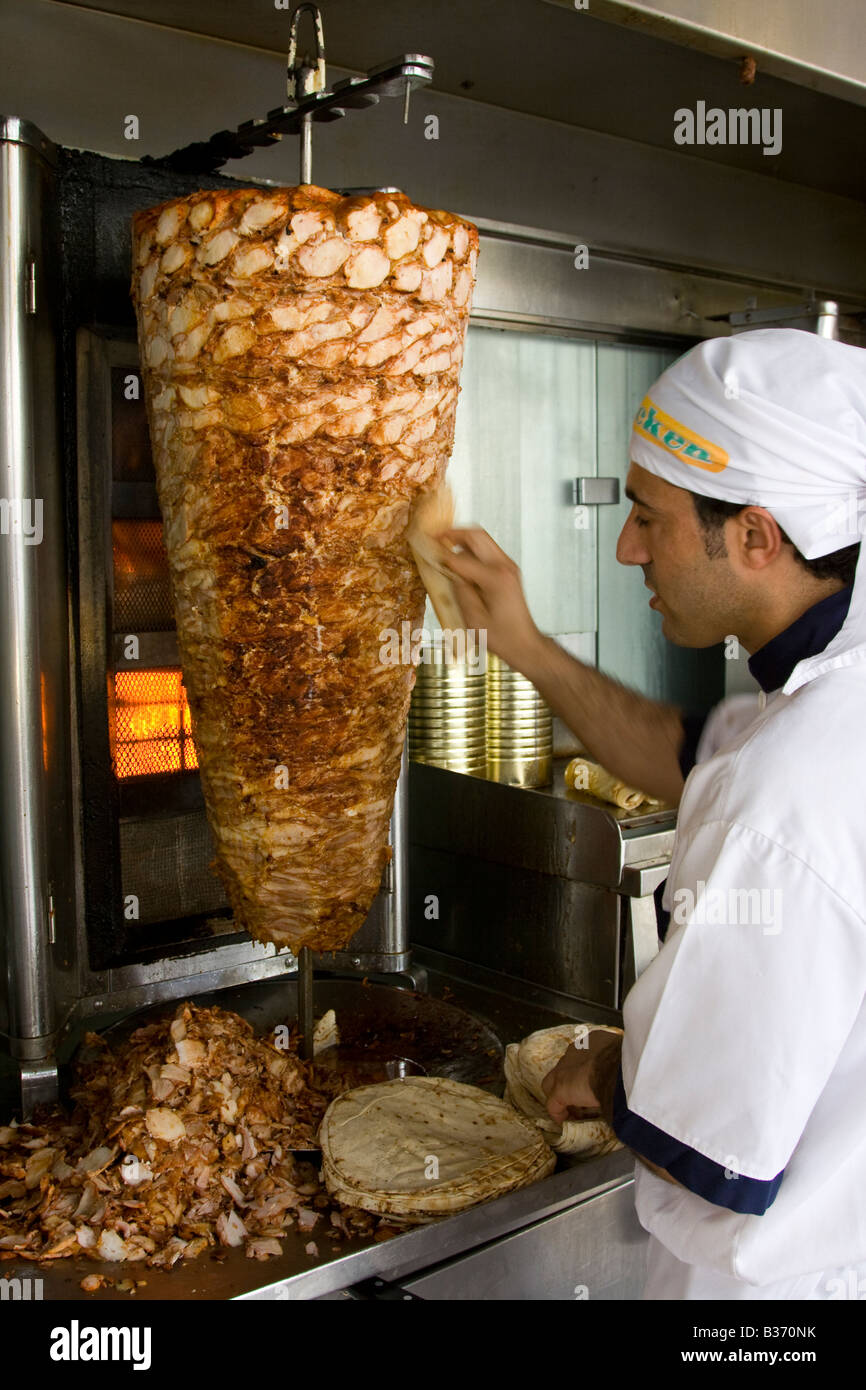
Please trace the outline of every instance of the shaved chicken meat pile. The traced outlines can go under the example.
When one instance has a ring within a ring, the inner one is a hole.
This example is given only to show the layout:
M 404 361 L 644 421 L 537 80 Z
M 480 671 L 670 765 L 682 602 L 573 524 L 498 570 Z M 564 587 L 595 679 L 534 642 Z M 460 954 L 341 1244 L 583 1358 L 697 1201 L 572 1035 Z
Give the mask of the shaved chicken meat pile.
M 256 1038 L 250 1025 L 232 1012 L 183 1004 L 173 1017 L 145 1025 L 113 1050 L 93 1034 L 86 1041 L 101 1048 L 99 1060 L 82 1066 L 71 1116 L 57 1111 L 38 1123 L 0 1127 L 0 1260 L 23 1256 L 38 1261 L 84 1255 L 98 1261 L 144 1261 L 148 1266 L 168 1267 L 218 1246 L 244 1246 L 249 1257 L 263 1259 L 283 1253 L 279 1237 L 292 1228 L 311 1234 L 308 1254 L 318 1253 L 315 1240 L 341 1241 L 348 1234 L 371 1235 L 377 1228 L 374 1217 L 332 1209 L 315 1166 L 294 1160 L 291 1149 L 315 1147 L 317 1129 L 329 1102 L 344 1088 L 337 1076 L 318 1075 L 314 1067 L 266 1038 Z
M 426 598 L 405 537 L 417 500 L 441 485 L 452 445 L 459 371 L 474 279 L 478 235 L 473 225 L 445 212 L 416 207 L 401 193 L 344 197 L 314 186 L 201 192 L 135 216 L 133 281 L 144 381 L 183 667 L 218 871 L 239 924 L 264 941 L 325 951 L 342 948 L 362 925 L 380 884 L 415 667 L 382 651 L 388 635 L 421 625 Z

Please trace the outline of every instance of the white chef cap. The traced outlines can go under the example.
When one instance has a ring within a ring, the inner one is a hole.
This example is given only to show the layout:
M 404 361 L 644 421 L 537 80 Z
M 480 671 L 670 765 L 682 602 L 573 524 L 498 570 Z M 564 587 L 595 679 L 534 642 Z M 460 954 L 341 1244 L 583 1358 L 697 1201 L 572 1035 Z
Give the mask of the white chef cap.
M 683 488 L 726 501 L 750 503 L 767 508 L 808 560 L 860 540 L 859 516 L 866 513 L 866 351 L 800 330 L 770 329 L 705 340 L 669 367 L 646 395 L 634 423 L 630 455 L 641 467 Z
M 631 458 L 636 464 L 679 487 L 724 501 L 766 507 L 806 559 L 814 559 L 860 541 L 866 522 L 866 350 L 795 329 L 767 329 L 705 340 L 671 365 L 648 392 L 637 412 L 631 438 Z M 866 641 L 866 568 L 861 554 L 854 595 L 846 624 L 821 657 Z

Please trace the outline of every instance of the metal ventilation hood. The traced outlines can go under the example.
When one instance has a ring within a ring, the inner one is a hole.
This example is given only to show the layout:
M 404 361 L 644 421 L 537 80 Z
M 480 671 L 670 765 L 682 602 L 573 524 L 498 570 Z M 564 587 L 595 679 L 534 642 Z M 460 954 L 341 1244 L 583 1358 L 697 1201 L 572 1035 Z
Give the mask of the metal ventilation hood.
M 752 0 L 591 0 L 592 17 L 605 20 L 721 58 L 752 57 L 763 73 L 860 105 L 866 105 L 866 13 L 861 0 L 763 0 L 759 4 Z M 574 11 L 582 8 L 581 0 L 546 0 L 551 4 Z
M 693 146 L 687 156 L 866 202 L 866 15 L 862 0 L 665 0 L 653 5 L 644 0 L 588 0 L 588 9 L 576 10 L 574 0 L 439 0 L 426 6 L 410 0 L 321 0 L 328 39 L 328 64 L 335 77 L 364 73 L 383 56 L 413 50 L 436 60 L 432 90 L 467 102 L 466 121 L 476 103 L 673 151 L 673 110 L 704 100 L 708 106 L 784 108 L 784 149 L 770 161 L 754 145 Z M 69 66 L 103 50 L 109 88 L 129 51 L 155 52 L 160 30 L 169 45 L 174 31 L 213 37 L 248 51 L 235 54 L 240 72 L 254 50 L 286 55 L 289 9 L 269 4 L 243 5 L 234 0 L 89 0 L 88 6 L 51 0 L 4 0 L 0 7 L 0 41 L 39 56 L 39 82 L 28 72 L 27 101 L 8 102 L 22 78 L 14 73 L 7 83 L 6 110 L 17 109 L 57 138 L 46 93 L 69 90 Z M 757 81 L 749 88 L 739 82 L 740 60 L 746 50 L 757 57 Z M 231 89 L 225 93 L 226 121 L 250 114 L 231 108 Z M 212 47 L 201 47 L 201 63 L 210 62 Z M 724 16 L 742 15 L 739 29 Z M 190 126 L 197 112 L 191 101 Z

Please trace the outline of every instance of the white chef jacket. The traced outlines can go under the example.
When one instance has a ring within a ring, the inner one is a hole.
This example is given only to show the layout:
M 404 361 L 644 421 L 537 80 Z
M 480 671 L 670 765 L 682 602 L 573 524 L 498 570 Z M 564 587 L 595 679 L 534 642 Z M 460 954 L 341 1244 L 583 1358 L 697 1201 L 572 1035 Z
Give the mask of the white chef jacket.
M 729 744 L 735 737 L 751 724 L 766 702 L 763 692 L 749 692 L 727 696 L 710 711 L 702 728 L 695 752 L 695 763 L 701 763 Z
M 825 654 L 798 664 L 782 691 L 769 695 L 765 709 L 715 755 L 691 770 L 681 802 L 675 848 L 663 903 L 672 915 L 665 945 L 626 998 L 622 1078 L 629 1111 L 694 1153 L 695 1163 L 716 1174 L 714 1200 L 668 1183 L 637 1163 L 635 1209 L 652 1238 L 646 1298 L 866 1298 L 866 857 L 863 792 L 866 782 L 866 644 L 827 658 Z

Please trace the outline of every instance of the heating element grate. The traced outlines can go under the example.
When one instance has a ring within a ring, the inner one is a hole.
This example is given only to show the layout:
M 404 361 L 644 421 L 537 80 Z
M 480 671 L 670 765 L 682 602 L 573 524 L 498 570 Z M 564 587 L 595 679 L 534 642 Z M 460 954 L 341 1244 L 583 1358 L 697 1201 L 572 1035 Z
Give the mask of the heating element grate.
M 198 765 L 191 729 L 191 719 L 180 669 L 117 671 L 114 676 L 114 720 L 113 757 L 116 776 L 121 780 L 147 775 L 173 773 L 195 769 Z

